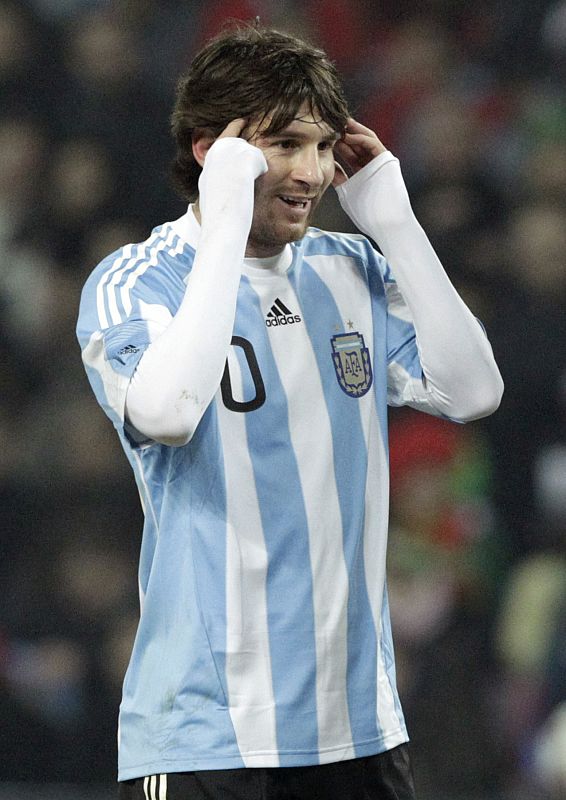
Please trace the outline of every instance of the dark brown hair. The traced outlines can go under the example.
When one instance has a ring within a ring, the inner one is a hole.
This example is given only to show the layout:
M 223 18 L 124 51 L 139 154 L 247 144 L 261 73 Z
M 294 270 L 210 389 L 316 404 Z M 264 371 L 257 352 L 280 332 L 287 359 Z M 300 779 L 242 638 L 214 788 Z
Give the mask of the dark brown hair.
M 187 72 L 178 82 L 175 106 L 172 116 L 172 131 L 178 149 L 173 168 L 173 177 L 177 190 L 189 201 L 198 195 L 198 180 L 201 170 L 192 153 L 192 133 L 199 128 L 217 137 L 234 118 L 262 119 L 270 114 L 271 120 L 266 132 L 268 136 L 282 130 L 294 119 L 299 108 L 306 102 L 312 112 L 316 112 L 335 132 L 343 133 L 348 116 L 347 104 L 336 68 L 323 51 L 292 35 L 239 22 L 213 39 L 196 55 Z

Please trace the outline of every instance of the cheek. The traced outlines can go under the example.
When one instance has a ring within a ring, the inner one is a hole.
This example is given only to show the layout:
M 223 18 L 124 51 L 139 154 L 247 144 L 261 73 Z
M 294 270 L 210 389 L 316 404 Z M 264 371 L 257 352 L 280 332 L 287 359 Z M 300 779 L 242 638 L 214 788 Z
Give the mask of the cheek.
M 281 168 L 275 159 L 266 157 L 268 167 L 268 171 L 257 178 L 255 184 L 256 194 L 267 195 L 277 186 L 281 179 Z
M 266 197 L 269 192 L 270 188 L 270 177 L 271 177 L 269 173 L 266 173 L 261 176 L 255 180 L 254 194 L 256 203 Z

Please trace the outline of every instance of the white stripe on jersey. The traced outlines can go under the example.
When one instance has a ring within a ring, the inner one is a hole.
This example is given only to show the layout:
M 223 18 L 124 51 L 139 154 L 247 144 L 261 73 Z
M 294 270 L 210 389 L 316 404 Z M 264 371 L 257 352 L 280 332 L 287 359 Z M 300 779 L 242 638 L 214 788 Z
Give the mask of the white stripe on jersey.
M 118 309 L 115 290 L 116 286 L 122 278 L 125 272 L 132 268 L 141 259 L 143 259 L 150 245 L 158 238 L 158 234 L 154 233 L 146 242 L 139 246 L 137 254 L 129 259 L 125 265 L 121 265 L 118 269 L 112 268 L 111 278 L 109 273 L 100 281 L 105 287 L 105 297 L 107 301 L 112 324 L 117 324 L 122 321 Z
M 120 295 L 125 315 L 128 317 L 132 309 L 130 295 L 130 291 L 139 277 L 149 268 L 157 265 L 158 261 L 157 255 L 159 251 L 166 249 L 170 249 L 176 233 L 171 229 L 168 233 L 165 241 L 159 241 L 149 252 L 149 258 L 145 258 L 128 276 L 124 284 L 120 290 Z M 112 318 L 116 324 L 122 321 L 118 310 L 116 304 L 115 298 L 109 295 L 109 306 L 112 299 L 116 312 L 116 319 Z M 113 281 L 116 285 L 123 276 L 115 274 Z M 149 248 L 146 247 L 141 257 L 144 257 Z M 126 271 L 123 269 L 122 274 Z
M 144 778 L 143 787 L 145 798 L 145 800 L 152 800 L 149 796 L 148 790 L 149 784 L 149 776 L 148 776 Z
M 156 256 L 159 251 L 171 247 L 175 234 L 171 228 L 163 241 L 164 230 L 154 232 L 147 241 L 140 245 L 136 256 L 132 255 L 134 245 L 129 244 L 124 247 L 122 254 L 103 275 L 96 288 L 97 310 L 101 329 L 103 330 L 111 324 L 119 324 L 122 320 L 117 303 L 115 287 L 119 284 L 125 273 L 133 267 L 141 260 L 139 266 L 129 275 L 125 285 L 121 290 L 121 298 L 126 316 L 131 312 L 131 305 L 129 293 L 137 278 L 146 271 L 149 266 L 153 266 L 157 263 Z M 177 253 L 182 245 L 180 241 L 172 253 Z M 107 315 L 105 301 L 107 301 L 110 318 L 110 322 Z M 145 257 L 150 250 L 150 258 Z M 156 245 L 152 248 L 153 243 L 157 241 Z
M 348 705 L 347 679 L 348 629 L 348 577 L 341 537 L 324 535 L 326 531 L 340 528 L 336 521 L 341 519 L 334 468 L 332 431 L 316 357 L 302 323 L 285 327 L 285 338 L 277 328 L 268 328 L 271 347 L 288 405 L 290 437 L 297 462 L 308 525 L 310 558 L 312 570 L 316 652 L 316 683 L 319 751 L 322 761 L 326 748 L 333 748 L 332 760 L 336 760 L 336 743 L 344 743 L 343 758 L 354 757 Z M 289 308 L 298 309 L 299 302 L 290 284 L 286 280 L 277 295 Z M 310 375 L 316 387 L 309 396 L 305 386 L 297 386 L 295 360 L 300 360 L 304 374 Z M 273 286 L 265 292 L 263 283 L 257 286 L 264 316 L 269 312 L 273 298 Z M 316 413 L 305 413 L 305 409 L 316 409 Z M 326 475 L 326 480 L 320 481 L 320 475 Z
M 369 293 L 359 286 L 367 286 L 360 272 L 357 260 L 348 256 L 334 256 L 332 259 L 324 255 L 308 255 L 305 260 L 307 264 L 313 268 L 322 282 L 327 286 L 339 310 L 345 332 L 349 331 L 348 322 L 353 323 L 353 329 L 364 334 L 365 345 L 369 350 L 371 360 L 373 364 L 373 319 Z M 362 307 L 360 303 L 360 296 L 367 298 Z M 371 393 L 364 396 L 371 398 Z
M 250 494 L 256 485 L 249 451 L 239 448 L 237 444 L 246 440 L 246 415 L 229 412 L 219 397 L 216 406 L 225 459 L 227 536 L 226 549 L 226 674 L 231 718 L 242 758 L 246 767 L 251 765 L 246 758 L 246 753 L 254 753 L 253 766 L 262 766 L 258 753 L 268 754 L 270 766 L 277 755 L 276 721 L 272 677 L 266 587 L 268 558 L 257 498 L 254 490 L 255 504 L 246 507 L 241 500 Z M 242 376 L 235 350 L 231 347 L 228 357 L 233 396 L 237 400 L 243 400 Z M 230 459 L 229 454 L 236 454 L 236 458 Z
M 96 289 L 97 307 L 98 316 L 101 330 L 107 328 L 109 324 L 105 309 L 104 294 L 104 287 L 106 282 L 110 279 L 112 274 L 121 268 L 123 264 L 131 259 L 133 244 L 128 244 L 123 248 L 121 257 L 117 258 L 110 268 L 105 272 Z
M 167 800 L 167 774 L 160 774 L 159 792 L 159 796 L 158 800 Z
M 394 698 L 385 668 L 380 646 L 381 628 L 382 589 L 385 575 L 387 528 L 382 522 L 388 519 L 384 509 L 388 508 L 388 490 L 389 478 L 386 455 L 372 391 L 358 399 L 368 460 L 365 505 L 364 550 L 365 576 L 375 629 L 377 634 L 377 718 L 381 727 L 392 730 L 398 727 L 399 723 L 394 704 Z M 356 260 L 346 257 L 331 260 L 323 256 L 310 256 L 306 259 L 331 292 L 336 303 L 345 328 L 348 320 L 353 322 L 355 330 L 367 332 L 364 341 L 373 364 L 373 320 L 369 294 L 366 304 L 360 305 L 360 291 L 355 284 L 362 280 Z M 380 487 L 387 487 L 380 497 Z M 382 530 L 374 529 L 381 524 Z

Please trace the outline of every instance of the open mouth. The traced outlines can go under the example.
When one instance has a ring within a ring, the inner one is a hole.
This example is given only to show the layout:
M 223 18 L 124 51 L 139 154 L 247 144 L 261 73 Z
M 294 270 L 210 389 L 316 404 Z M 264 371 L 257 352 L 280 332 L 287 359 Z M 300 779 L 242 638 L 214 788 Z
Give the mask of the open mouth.
M 306 209 L 310 202 L 310 198 L 295 198 L 287 196 L 280 196 L 280 199 L 292 208 L 299 209 Z

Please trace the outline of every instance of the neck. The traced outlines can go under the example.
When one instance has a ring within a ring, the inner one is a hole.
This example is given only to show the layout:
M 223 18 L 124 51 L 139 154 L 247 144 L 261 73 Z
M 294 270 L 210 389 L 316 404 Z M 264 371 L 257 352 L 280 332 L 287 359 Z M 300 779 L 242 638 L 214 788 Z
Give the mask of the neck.
M 252 241 L 248 238 L 245 254 L 246 257 L 251 258 L 267 258 L 275 256 L 283 252 L 284 246 L 282 247 L 270 245 L 261 245 L 260 243 Z M 202 219 L 198 197 L 192 205 L 192 210 L 199 225 L 202 225 Z

